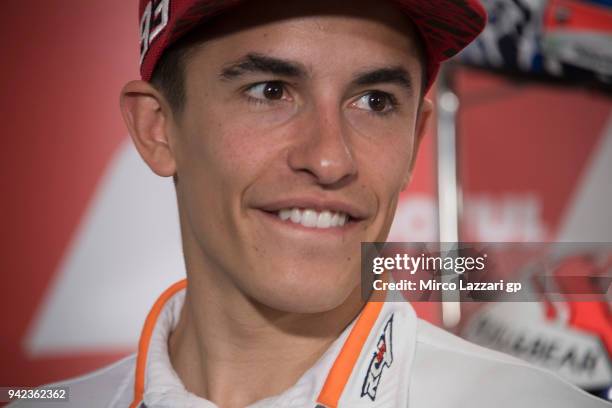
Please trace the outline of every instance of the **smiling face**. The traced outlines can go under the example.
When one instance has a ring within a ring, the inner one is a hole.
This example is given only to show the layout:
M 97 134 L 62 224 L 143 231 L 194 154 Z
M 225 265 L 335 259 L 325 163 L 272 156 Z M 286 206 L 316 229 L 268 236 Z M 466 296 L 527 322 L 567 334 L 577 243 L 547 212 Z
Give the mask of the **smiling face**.
M 321 312 L 340 306 L 360 284 L 360 242 L 386 240 L 400 193 L 408 181 L 421 130 L 421 119 L 429 113 L 419 115 L 422 67 L 414 34 L 403 16 L 390 5 L 370 1 L 337 3 L 332 11 L 329 1 L 277 2 L 267 2 L 266 22 L 243 26 L 263 9 L 260 2 L 248 2 L 215 22 L 226 29 L 191 52 L 185 66 L 185 102 L 182 111 L 169 122 L 169 138 L 177 175 L 177 192 L 188 273 L 198 270 L 211 275 L 220 289 L 233 290 L 274 309 L 295 312 Z

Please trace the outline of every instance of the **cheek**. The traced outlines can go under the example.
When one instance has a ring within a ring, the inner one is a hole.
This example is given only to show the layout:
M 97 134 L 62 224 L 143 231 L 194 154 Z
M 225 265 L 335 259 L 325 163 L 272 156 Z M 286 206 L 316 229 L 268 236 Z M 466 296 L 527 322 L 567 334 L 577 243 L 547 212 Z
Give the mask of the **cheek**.
M 359 147 L 360 155 L 360 169 L 361 179 L 372 188 L 377 198 L 377 214 L 370 227 L 375 236 L 367 238 L 371 241 L 385 241 L 392 223 L 400 193 L 403 189 L 410 170 L 410 160 L 413 154 L 414 136 L 413 132 L 404 129 L 403 133 L 394 131 L 387 132 L 379 131 L 377 141 L 372 138 L 362 139 Z
M 400 193 L 404 186 L 404 182 L 409 175 L 411 158 L 414 154 L 414 133 L 405 129 L 401 132 L 394 129 L 388 132 L 380 129 L 376 137 L 361 142 L 359 149 L 361 157 L 362 176 L 367 178 L 369 184 L 375 187 L 380 201 L 388 202 L 389 198 Z
M 196 115 L 192 114 L 192 120 L 184 127 L 184 131 L 181 136 L 184 140 L 182 151 L 184 158 L 183 163 L 179 163 L 179 176 L 182 169 L 190 173 L 195 180 L 206 180 L 213 184 L 223 184 L 223 190 L 230 190 L 240 185 L 244 178 L 252 174 L 257 164 L 261 159 L 257 154 L 261 149 L 256 148 L 259 143 L 253 132 L 254 127 L 250 126 L 242 120 L 237 120 L 225 112 L 219 112 L 211 109 Z
M 208 111 L 199 115 L 190 115 L 193 119 L 183 124 L 180 136 L 180 160 L 177 160 L 177 173 L 179 181 L 180 202 L 187 217 L 193 236 L 208 255 L 223 265 L 232 257 L 225 252 L 235 247 L 223 243 L 232 242 L 239 243 L 241 227 L 239 221 L 242 210 L 244 192 L 257 178 L 266 160 L 261 149 L 256 149 L 257 142 L 249 133 L 249 129 L 241 123 L 226 119 L 213 111 Z
M 357 109 L 348 109 L 345 114 L 347 122 L 353 130 L 353 141 L 356 150 L 362 154 L 362 162 L 367 169 L 367 174 L 372 178 L 368 181 L 379 188 L 380 200 L 398 193 L 403 189 L 405 182 L 409 175 L 411 161 L 415 153 L 416 110 L 406 105 L 404 110 L 382 116 L 378 116 L 368 111 Z

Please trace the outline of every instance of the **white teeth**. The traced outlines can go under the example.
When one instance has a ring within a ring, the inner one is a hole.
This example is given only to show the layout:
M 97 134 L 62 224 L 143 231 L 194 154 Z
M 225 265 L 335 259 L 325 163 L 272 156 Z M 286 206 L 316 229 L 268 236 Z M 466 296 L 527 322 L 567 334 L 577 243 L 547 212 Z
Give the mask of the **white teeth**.
M 279 210 L 278 215 L 281 220 L 286 221 L 290 220 L 292 222 L 296 224 L 300 224 L 306 227 L 323 229 L 344 226 L 348 218 L 347 213 L 339 213 L 326 210 L 319 212 L 312 209 L 306 209 L 302 210 L 297 208 Z
M 327 228 L 329 227 L 331 223 L 331 219 L 332 215 L 329 211 L 324 211 L 319 214 L 317 222 L 317 228 Z
M 293 223 L 300 223 L 302 216 L 301 211 L 297 208 L 293 208 L 291 211 L 291 216 L 290 218 Z
M 340 226 L 344 226 L 347 220 L 347 215 L 343 213 L 339 215 L 339 219 L 338 224 Z
M 302 215 L 302 217 L 301 224 L 306 227 L 314 227 L 317 225 L 318 215 L 316 211 L 309 209 L 305 209 Z
M 288 220 L 291 216 L 292 214 L 292 210 L 290 209 L 282 209 L 284 210 L 280 210 L 279 215 L 280 218 L 284 221 Z

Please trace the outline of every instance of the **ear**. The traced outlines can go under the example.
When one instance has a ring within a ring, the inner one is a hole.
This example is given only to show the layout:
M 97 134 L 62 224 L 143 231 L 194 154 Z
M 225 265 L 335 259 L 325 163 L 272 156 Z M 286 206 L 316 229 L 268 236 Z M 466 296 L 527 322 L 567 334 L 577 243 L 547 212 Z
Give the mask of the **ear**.
M 141 156 L 154 173 L 163 177 L 173 176 L 176 171 L 176 164 L 174 155 L 171 148 L 169 137 L 169 121 L 171 117 L 171 111 L 163 96 L 148 82 L 138 80 L 127 83 L 122 89 L 120 99 L 120 105 L 123 117 L 135 146 Z
M 419 110 L 419 111 L 415 128 L 414 142 L 408 174 L 402 186 L 402 191 L 407 187 L 411 180 L 413 173 L 414 167 L 421 142 L 425 136 L 433 111 L 433 104 L 431 100 L 424 97 Z

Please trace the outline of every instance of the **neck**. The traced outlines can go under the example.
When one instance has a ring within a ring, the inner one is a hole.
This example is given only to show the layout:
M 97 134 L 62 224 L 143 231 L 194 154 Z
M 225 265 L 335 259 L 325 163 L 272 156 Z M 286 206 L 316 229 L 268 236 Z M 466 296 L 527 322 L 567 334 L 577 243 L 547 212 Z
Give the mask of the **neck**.
M 271 309 L 247 297 L 227 282 L 223 285 L 217 277 L 213 279 L 207 271 L 196 271 L 188 265 L 188 286 L 185 301 L 177 327 L 170 336 L 169 351 L 172 364 L 187 390 L 224 408 L 243 407 L 265 398 L 279 394 L 289 388 L 314 364 L 355 317 L 363 306 L 358 287 L 340 307 L 326 312 L 311 314 L 289 313 Z

